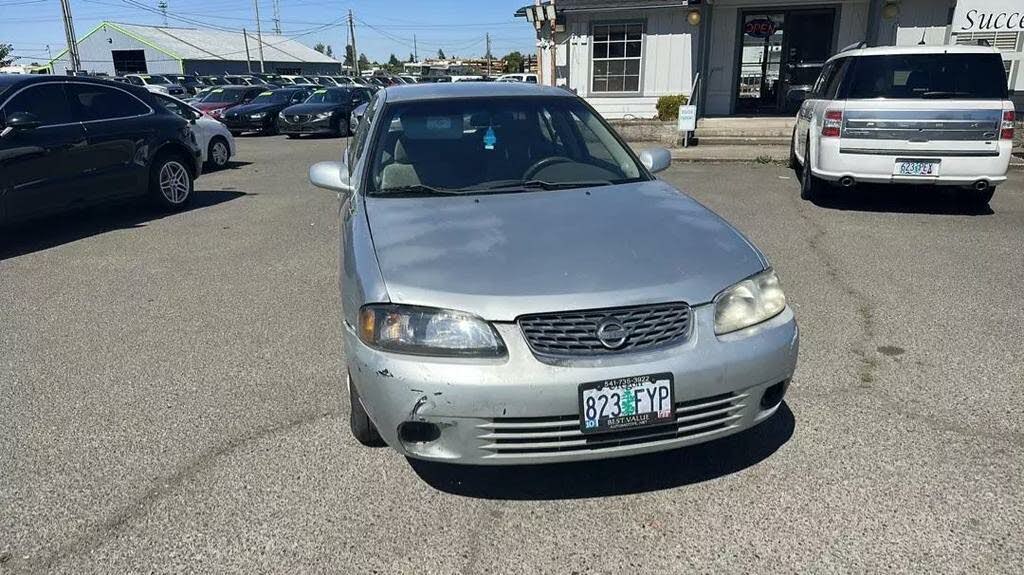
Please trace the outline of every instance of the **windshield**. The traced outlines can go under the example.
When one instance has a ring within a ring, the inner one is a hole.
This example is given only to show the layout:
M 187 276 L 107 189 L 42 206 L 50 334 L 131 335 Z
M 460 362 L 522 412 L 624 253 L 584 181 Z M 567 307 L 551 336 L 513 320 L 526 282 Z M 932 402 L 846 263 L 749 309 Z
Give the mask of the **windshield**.
M 143 75 L 145 76 L 140 76 L 146 84 L 151 85 L 156 84 L 163 85 L 167 85 L 171 83 L 170 81 L 163 77 L 154 75 L 153 76 L 147 75 Z
M 202 101 L 205 103 L 234 103 L 240 101 L 245 91 L 240 89 L 235 90 L 219 89 L 213 89 Z
M 257 97 L 252 100 L 251 104 L 288 103 L 295 91 L 283 90 L 278 90 L 276 91 L 268 91 L 260 93 Z
M 371 154 L 370 193 L 376 195 L 411 193 L 492 193 L 555 189 L 622 183 L 647 179 L 638 164 L 603 122 L 578 99 L 558 97 L 462 99 L 400 103 L 387 107 L 379 125 L 385 130 Z
M 296 83 L 294 84 L 315 84 L 311 80 L 305 77 L 297 76 L 291 79 Z
M 322 89 L 320 90 L 315 90 L 305 103 L 341 103 L 349 101 L 350 97 L 350 92 L 346 90 L 330 90 Z
M 847 97 L 851 99 L 882 98 L 907 99 L 1007 99 L 1007 76 L 1001 57 L 997 54 L 955 54 L 936 53 L 932 54 L 905 54 L 854 57 Z

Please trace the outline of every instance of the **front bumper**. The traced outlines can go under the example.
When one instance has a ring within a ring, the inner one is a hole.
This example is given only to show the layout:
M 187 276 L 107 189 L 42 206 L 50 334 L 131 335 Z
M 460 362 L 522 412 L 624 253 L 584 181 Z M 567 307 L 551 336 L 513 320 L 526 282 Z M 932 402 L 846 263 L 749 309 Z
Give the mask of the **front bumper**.
M 386 443 L 408 457 L 467 464 L 526 464 L 597 459 L 660 451 L 705 442 L 748 429 L 774 414 L 780 402 L 761 407 L 764 392 L 778 383 L 787 386 L 796 368 L 799 334 L 791 309 L 764 323 L 720 338 L 714 335 L 712 305 L 694 307 L 695 326 L 689 339 L 681 345 L 653 352 L 549 364 L 535 358 L 517 324 L 496 324 L 508 350 L 508 357 L 498 360 L 433 359 L 381 352 L 363 345 L 350 325 L 345 328 L 348 369 L 365 408 Z M 643 429 L 584 436 L 579 430 L 578 385 L 586 382 L 664 372 L 673 373 L 677 416 L 674 424 Z M 425 443 L 406 443 L 399 438 L 398 427 L 405 422 L 429 422 L 441 429 L 439 439 Z
M 856 182 L 924 184 L 959 186 L 970 186 L 981 179 L 995 185 L 1005 182 L 1012 150 L 1011 142 L 1003 140 L 993 142 L 985 149 L 955 149 L 955 143 L 944 145 L 940 142 L 907 143 L 898 150 L 879 149 L 876 142 L 868 140 L 820 139 L 819 154 L 812 166 L 814 175 L 827 181 L 838 181 L 845 177 L 852 177 Z M 935 177 L 922 177 L 893 175 L 895 163 L 899 158 L 940 160 L 939 175 Z
M 302 122 L 290 122 L 285 117 L 279 123 L 279 132 L 286 134 L 327 134 L 334 133 L 335 129 L 332 125 L 332 121 L 330 118 L 321 120 L 313 120 Z
M 268 129 L 271 123 L 269 117 L 257 119 L 253 119 L 246 117 L 222 117 L 218 120 L 232 131 L 262 131 Z

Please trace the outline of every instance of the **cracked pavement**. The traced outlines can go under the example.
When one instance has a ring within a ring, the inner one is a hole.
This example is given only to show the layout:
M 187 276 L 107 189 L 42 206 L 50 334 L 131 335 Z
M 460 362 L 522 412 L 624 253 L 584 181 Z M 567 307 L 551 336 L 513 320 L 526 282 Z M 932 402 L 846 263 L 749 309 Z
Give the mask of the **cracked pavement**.
M 249 572 L 396 573 L 843 572 L 1023 572 L 1024 563 L 1024 419 L 1017 403 L 1024 378 L 1024 312 L 1019 289 L 1024 263 L 1024 172 L 997 191 L 990 213 L 964 211 L 949 195 L 925 189 L 868 189 L 814 204 L 801 201 L 793 173 L 778 165 L 678 164 L 663 175 L 742 229 L 766 253 L 779 272 L 802 329 L 801 360 L 784 408 L 771 420 L 747 433 L 681 451 L 588 464 L 504 469 L 470 469 L 409 462 L 391 450 L 362 448 L 349 436 L 337 296 L 337 199 L 305 182 L 309 163 L 337 157 L 342 144 L 333 139 L 289 141 L 278 137 L 239 139 L 239 165 L 201 178 L 196 209 L 164 217 L 129 206 L 67 215 L 7 231 L 0 254 L 0 573 Z

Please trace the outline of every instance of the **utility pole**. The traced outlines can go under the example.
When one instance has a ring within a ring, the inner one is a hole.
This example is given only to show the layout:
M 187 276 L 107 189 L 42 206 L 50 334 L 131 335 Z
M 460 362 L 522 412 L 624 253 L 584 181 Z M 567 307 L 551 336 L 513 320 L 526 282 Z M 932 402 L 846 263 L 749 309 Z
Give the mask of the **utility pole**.
M 261 31 L 259 8 L 259 0 L 254 0 L 255 13 L 256 19 L 257 38 L 258 46 L 258 52 L 260 64 L 260 72 L 265 74 L 265 69 L 263 45 Z
M 486 48 L 487 70 L 487 77 L 490 77 L 492 68 L 491 64 L 492 58 L 491 49 L 491 45 L 489 33 L 486 33 Z
M 247 32 L 245 28 L 243 28 L 243 35 L 246 57 L 247 67 L 248 73 L 252 74 L 252 67 L 249 49 Z
M 414 34 L 414 54 L 413 52 L 415 62 L 419 62 L 417 44 L 417 40 L 415 32 Z
M 160 11 L 162 15 L 162 22 L 164 26 L 168 26 L 167 13 L 168 3 L 164 0 L 160 0 L 157 7 Z
M 71 11 L 68 0 L 61 0 L 61 5 L 66 38 L 68 49 L 68 59 L 73 72 L 76 73 L 80 71 L 81 67 Z
M 348 14 L 350 38 L 351 39 L 353 66 L 355 73 L 357 77 L 361 75 L 359 64 L 358 52 L 356 46 L 356 39 L 354 29 L 354 17 L 351 9 L 349 9 Z
M 275 29 L 275 34 L 279 35 L 281 34 L 280 23 L 280 19 L 279 0 L 273 0 L 273 13 Z

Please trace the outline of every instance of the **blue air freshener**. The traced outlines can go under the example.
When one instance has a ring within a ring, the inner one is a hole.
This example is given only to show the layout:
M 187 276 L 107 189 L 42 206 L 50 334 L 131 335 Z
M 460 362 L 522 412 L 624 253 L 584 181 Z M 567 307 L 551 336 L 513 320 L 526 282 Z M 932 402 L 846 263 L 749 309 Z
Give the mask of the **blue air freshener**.
M 497 141 L 497 138 L 494 132 L 493 127 L 489 127 L 483 139 L 485 145 L 485 149 L 489 150 L 493 150 Z

